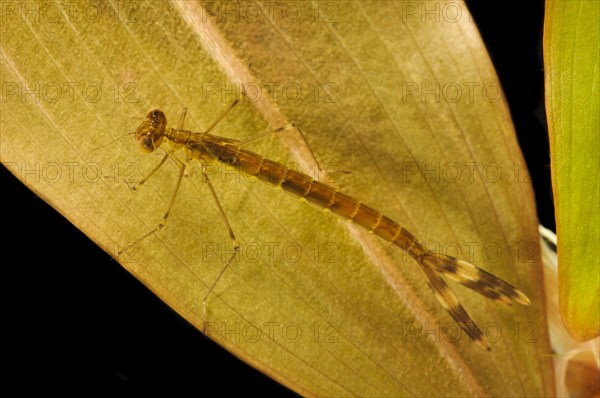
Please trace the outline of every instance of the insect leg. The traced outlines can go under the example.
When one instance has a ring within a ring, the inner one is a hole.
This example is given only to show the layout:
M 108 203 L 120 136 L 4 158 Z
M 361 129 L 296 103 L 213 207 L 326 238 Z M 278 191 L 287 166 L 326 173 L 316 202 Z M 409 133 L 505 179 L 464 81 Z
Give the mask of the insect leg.
M 236 98 L 226 110 L 222 113 L 220 117 L 215 120 L 203 133 L 209 133 L 217 124 L 221 122 L 226 115 L 240 102 L 239 99 Z
M 187 108 L 185 107 L 184 107 L 180 116 L 180 118 L 177 126 L 177 130 L 182 130 L 183 128 L 183 127 L 187 112 Z
M 299 133 L 301 138 L 309 152 L 313 163 L 317 168 L 318 172 L 318 176 L 317 180 L 324 182 L 325 178 L 328 174 L 321 166 L 307 140 L 306 137 L 300 127 L 293 122 L 287 124 L 277 128 L 268 131 L 259 135 L 236 144 L 234 145 L 241 147 L 245 146 L 249 144 L 257 141 L 265 137 L 290 129 L 295 129 Z M 332 184 L 331 181 L 327 181 L 328 184 Z M 345 173 L 345 171 L 339 171 Z
M 203 298 L 203 332 L 206 333 L 206 321 L 207 319 L 206 314 L 207 300 L 217 284 L 233 261 L 239 250 L 239 244 L 237 240 L 221 204 L 216 194 L 216 192 L 206 172 L 206 168 L 205 164 L 202 164 L 202 170 L 203 180 L 208 186 L 212 196 L 216 204 L 221 217 L 226 225 L 228 232 L 233 244 L 234 251 L 223 267 Z
M 127 180 L 125 180 L 125 181 L 129 188 L 135 191 L 140 186 L 145 183 L 148 179 L 152 177 L 155 173 L 166 161 L 172 154 L 172 152 L 167 152 L 165 155 L 157 165 L 144 177 L 136 183 L 132 185 L 131 186 Z
M 180 169 L 175 188 L 167 209 L 157 227 L 153 229 L 138 239 L 134 242 L 126 246 L 126 247 L 117 253 L 120 255 L 131 247 L 136 245 L 143 240 L 161 229 L 165 226 L 178 193 L 185 170 L 187 166 L 187 161 L 184 163 L 172 157 L 178 164 Z M 167 158 L 171 156 L 171 153 L 167 153 L 159 165 L 153 169 L 149 176 L 143 180 L 146 180 L 165 162 Z
M 245 146 L 251 143 L 259 140 L 270 135 L 286 130 L 291 128 L 295 128 L 299 130 L 299 128 L 293 123 L 289 123 L 285 125 L 275 129 L 273 129 L 254 137 L 247 140 L 243 141 L 235 145 L 240 147 Z

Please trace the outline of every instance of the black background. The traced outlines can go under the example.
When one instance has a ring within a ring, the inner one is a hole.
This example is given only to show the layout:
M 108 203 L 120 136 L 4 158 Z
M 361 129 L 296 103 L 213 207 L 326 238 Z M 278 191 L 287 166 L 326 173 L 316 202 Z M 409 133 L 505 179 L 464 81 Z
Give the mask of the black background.
M 161 302 L 108 255 L 17 180 L 4 168 L 0 166 L 3 235 L 2 251 L 11 253 L 16 261 L 3 263 L 2 285 L 5 293 L 3 322 L 5 349 L 2 356 L 5 366 L 12 370 L 6 377 L 25 389 L 34 385 L 62 391 L 108 390 L 117 389 L 133 390 L 167 388 L 172 392 L 179 390 L 201 395 L 205 393 L 255 393 L 280 396 L 295 394 L 246 365 L 206 338 Z M 543 75 L 541 49 L 543 0 L 525 2 L 468 2 L 498 73 L 508 101 L 521 145 L 533 180 L 540 221 L 548 227 L 554 229 L 547 137 L 543 104 Z M 31 220 L 31 224 L 23 224 L 23 218 Z

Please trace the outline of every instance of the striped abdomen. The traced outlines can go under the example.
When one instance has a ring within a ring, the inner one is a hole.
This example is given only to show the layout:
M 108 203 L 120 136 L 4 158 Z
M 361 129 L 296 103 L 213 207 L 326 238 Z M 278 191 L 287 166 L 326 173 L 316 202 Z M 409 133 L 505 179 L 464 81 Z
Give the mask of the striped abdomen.
M 210 139 L 187 143 L 193 151 L 197 151 L 202 158 L 221 162 L 232 166 L 249 176 L 253 176 L 270 185 L 281 188 L 290 193 L 357 224 L 387 241 L 393 243 L 407 252 L 417 261 L 427 277 L 429 284 L 437 299 L 469 337 L 483 348 L 491 350 L 479 327 L 470 317 L 441 276 L 444 275 L 456 281 L 488 298 L 505 303 L 516 302 L 527 305 L 531 302 L 527 297 L 512 285 L 468 262 L 449 256 L 428 251 L 411 233 L 386 216 L 366 205 L 326 184 L 315 180 L 308 175 L 286 167 L 279 163 L 265 158 L 255 153 L 230 145 L 214 142 Z
M 247 175 L 256 177 L 260 180 L 274 187 L 280 187 L 285 191 L 338 215 L 361 226 L 389 242 L 393 243 L 409 253 L 413 257 L 418 258 L 425 253 L 425 249 L 412 234 L 385 215 L 328 185 L 318 181 L 306 174 L 289 168 L 277 162 L 265 158 L 253 152 L 228 146 L 213 143 L 204 141 L 204 145 L 214 159 L 234 167 Z
M 188 160 L 197 159 L 203 162 L 215 161 L 230 165 L 248 175 L 253 176 L 270 185 L 277 187 L 357 224 L 408 252 L 418 263 L 428 279 L 429 284 L 437 299 L 470 338 L 484 348 L 490 350 L 489 344 L 485 341 L 482 331 L 470 317 L 446 283 L 442 276 L 447 276 L 488 298 L 505 303 L 516 302 L 526 305 L 531 304 L 527 296 L 508 283 L 466 261 L 429 251 L 411 234 L 392 220 L 366 205 L 326 184 L 315 180 L 309 176 L 241 148 L 238 141 L 203 133 L 194 133 L 190 131 L 178 129 L 165 129 L 166 119 L 163 112 L 159 110 L 152 110 L 136 132 L 136 138 L 142 145 L 143 151 L 152 152 L 159 145 L 163 137 L 173 144 L 171 152 L 181 147 L 187 148 Z M 162 222 L 154 232 L 160 229 L 166 219 L 166 214 Z M 228 266 L 229 261 L 222 270 L 219 279 Z M 164 163 L 166 156 L 158 167 Z M 186 168 L 182 165 L 181 172 Z

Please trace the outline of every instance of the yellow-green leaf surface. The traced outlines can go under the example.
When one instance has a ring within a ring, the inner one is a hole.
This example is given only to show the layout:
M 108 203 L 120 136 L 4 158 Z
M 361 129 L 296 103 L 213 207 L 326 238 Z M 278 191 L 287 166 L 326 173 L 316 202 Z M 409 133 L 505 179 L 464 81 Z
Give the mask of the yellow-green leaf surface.
M 544 51 L 546 102 L 551 153 L 552 179 L 556 212 L 559 263 L 559 295 L 561 315 L 569 333 L 576 339 L 583 341 L 600 335 L 600 120 L 600 31 L 597 24 L 600 19 L 600 3 L 596 1 L 557 1 L 547 1 L 544 34 Z
M 184 126 L 199 132 L 211 125 L 245 85 L 249 99 L 231 111 L 213 133 L 244 140 L 294 120 L 302 128 L 306 141 L 293 129 L 254 142 L 247 147 L 284 163 L 294 163 L 309 173 L 317 172 L 307 142 L 328 175 L 319 176 L 398 221 L 432 249 L 465 258 L 519 287 L 531 298 L 531 306 L 503 306 L 453 283 L 452 287 L 490 341 L 491 353 L 471 343 L 434 298 L 417 264 L 398 249 L 333 216 L 314 209 L 284 193 L 219 167 L 208 171 L 241 246 L 241 253 L 209 296 L 206 316 L 207 334 L 233 354 L 301 394 L 317 396 L 552 396 L 553 375 L 546 326 L 533 192 L 495 72 L 466 7 L 457 2 L 437 3 L 445 13 L 441 19 L 422 19 L 423 4 L 412 2 L 286 2 L 284 8 L 269 2 L 213 3 L 147 1 L 84 3 L 51 9 L 38 20 L 17 10 L 3 19 L 1 53 L 3 91 L 1 161 L 23 181 L 23 169 L 38 165 L 43 178 L 25 183 L 112 255 L 159 224 L 176 183 L 176 166 L 169 161 L 138 191 L 129 190 L 125 180 L 142 179 L 160 160 L 162 154 L 142 155 L 131 136 L 106 144 L 136 127 L 139 121 L 114 115 L 142 115 L 153 106 L 162 108 L 174 126 L 183 107 L 190 109 Z M 203 321 L 202 301 L 233 247 L 197 163 L 188 171 L 167 226 L 118 258 L 121 264 L 192 324 L 200 328 Z

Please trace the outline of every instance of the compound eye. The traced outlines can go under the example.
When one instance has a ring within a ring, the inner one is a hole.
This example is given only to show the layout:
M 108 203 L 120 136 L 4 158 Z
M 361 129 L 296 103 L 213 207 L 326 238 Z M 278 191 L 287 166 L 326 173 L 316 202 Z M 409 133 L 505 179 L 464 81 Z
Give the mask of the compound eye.
M 148 136 L 141 139 L 140 140 L 140 147 L 142 151 L 146 153 L 150 153 L 154 151 L 155 148 L 154 143 L 151 137 Z

